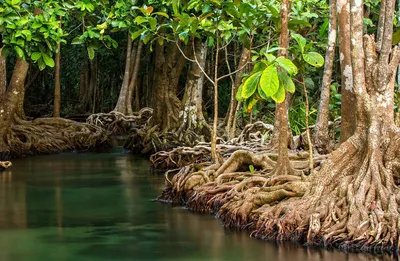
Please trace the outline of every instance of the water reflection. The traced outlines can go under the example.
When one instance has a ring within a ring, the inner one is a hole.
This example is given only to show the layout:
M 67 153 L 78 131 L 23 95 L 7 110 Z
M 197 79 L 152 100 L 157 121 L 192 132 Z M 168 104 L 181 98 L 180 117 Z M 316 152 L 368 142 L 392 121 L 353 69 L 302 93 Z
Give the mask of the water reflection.
M 336 251 L 329 251 L 305 248 L 291 244 L 277 244 L 249 238 L 248 234 L 226 230 L 212 216 L 194 214 L 180 207 L 173 207 L 153 202 L 164 186 L 163 176 L 149 174 L 147 160 L 127 155 L 120 151 L 113 151 L 106 154 L 79 154 L 73 153 L 16 160 L 11 169 L 0 174 L 0 261 L 7 261 L 86 260 L 96 261 L 103 260 L 172 260 L 176 261 L 205 260 L 264 260 L 268 261 L 305 260 L 347 260 L 351 261 L 372 260 L 393 260 L 388 256 L 377 256 L 362 254 L 348 254 Z

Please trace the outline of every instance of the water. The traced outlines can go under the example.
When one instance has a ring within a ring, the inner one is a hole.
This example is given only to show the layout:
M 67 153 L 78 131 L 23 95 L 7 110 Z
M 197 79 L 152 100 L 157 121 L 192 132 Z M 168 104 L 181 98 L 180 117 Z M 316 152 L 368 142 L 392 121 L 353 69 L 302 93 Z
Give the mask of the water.
M 212 216 L 195 214 L 178 207 L 160 204 L 152 201 L 164 188 L 163 176 L 150 174 L 147 159 L 125 154 L 120 150 L 114 150 L 107 153 L 100 154 L 84 153 L 71 153 L 14 160 L 12 168 L 0 174 L 0 261 L 66 261 L 135 260 L 172 261 L 263 260 L 267 261 L 324 260 L 370 260 L 378 257 L 362 254 L 347 254 L 336 251 L 314 250 L 288 244 L 282 245 L 260 241 L 249 237 L 246 233 L 239 233 L 224 229 Z

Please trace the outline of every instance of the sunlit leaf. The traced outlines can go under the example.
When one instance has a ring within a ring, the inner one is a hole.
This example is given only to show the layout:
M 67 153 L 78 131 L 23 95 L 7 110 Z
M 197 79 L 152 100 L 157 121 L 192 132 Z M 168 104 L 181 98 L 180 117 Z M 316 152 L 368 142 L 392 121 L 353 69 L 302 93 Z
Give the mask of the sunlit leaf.
M 320 67 L 324 65 L 324 59 L 322 55 L 316 52 L 310 52 L 303 54 L 303 59 L 309 64 L 315 67 Z
M 264 93 L 268 96 L 272 96 L 278 91 L 279 85 L 279 81 L 277 69 L 275 66 L 272 65 L 268 67 L 262 72 L 262 75 L 260 81 L 260 86 Z
M 250 97 L 256 90 L 257 86 L 259 83 L 262 72 L 258 72 L 248 77 L 250 78 L 247 78 L 243 85 L 241 94 L 244 99 L 246 99 Z
M 278 90 L 275 94 L 275 95 L 272 96 L 272 98 L 275 102 L 280 103 L 284 101 L 285 99 L 285 90 L 283 86 L 280 86 Z
M 291 75 L 296 75 L 298 73 L 298 69 L 297 69 L 296 65 L 294 65 L 292 61 L 282 56 L 281 56 L 277 58 L 276 61 L 279 65 L 279 66 L 285 70 Z
M 284 89 L 290 93 L 294 93 L 295 91 L 295 85 L 292 79 L 286 74 L 282 72 L 278 72 L 279 79 L 280 83 L 280 85 L 284 87 Z

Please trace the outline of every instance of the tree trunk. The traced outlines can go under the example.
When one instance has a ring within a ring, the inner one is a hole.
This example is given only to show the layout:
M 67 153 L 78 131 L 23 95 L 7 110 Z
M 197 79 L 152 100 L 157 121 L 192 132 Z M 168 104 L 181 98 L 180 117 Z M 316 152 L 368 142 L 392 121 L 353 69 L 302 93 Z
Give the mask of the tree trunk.
M 329 153 L 332 149 L 330 145 L 329 128 L 328 124 L 329 122 L 329 109 L 330 89 L 332 77 L 333 67 L 335 54 L 337 22 L 336 21 L 336 0 L 330 0 L 330 11 L 329 30 L 328 43 L 326 51 L 325 64 L 321 91 L 321 95 L 317 119 L 314 130 L 313 141 L 315 147 L 318 152 L 324 154 Z
M 25 81 L 29 66 L 27 62 L 19 58 L 17 58 L 10 84 L 4 96 L 4 98 L 0 104 L 0 160 L 8 156 L 9 149 L 6 143 L 6 136 L 10 129 L 13 119 L 14 115 L 17 111 L 18 105 L 21 99 L 21 93 L 24 93 L 24 87 Z
M 354 132 L 356 124 L 355 109 L 355 97 L 353 87 L 352 65 L 350 47 L 350 0 L 338 0 L 338 19 L 339 39 L 340 37 L 339 46 L 342 81 L 341 88 L 341 129 L 340 142 L 343 142 L 349 138 Z
M 186 59 L 181 55 L 177 46 L 173 43 L 167 43 L 162 46 L 155 44 L 155 64 L 153 90 L 153 99 L 152 99 L 154 110 L 151 124 L 154 128 L 156 125 L 162 133 L 168 132 L 178 127 L 180 102 L 176 95 L 179 79 L 183 69 Z
M 132 51 L 132 41 L 130 33 L 128 33 L 128 40 L 126 54 L 126 59 L 124 76 L 119 96 L 117 103 L 114 109 L 114 111 L 120 112 L 124 114 L 128 115 L 128 109 L 127 105 L 129 101 L 127 98 L 128 98 L 129 88 L 130 75 L 131 69 L 130 70 L 131 65 Z
M 2 48 L 0 48 L 0 100 L 1 100 L 6 91 L 7 80 L 6 66 L 6 57 L 1 56 L 2 50 Z
M 55 84 L 54 97 L 54 101 L 53 116 L 56 117 L 60 117 L 61 95 L 61 91 L 60 76 L 60 65 L 61 67 L 60 60 L 60 54 L 61 50 L 60 48 L 61 46 L 59 42 L 57 46 L 58 52 L 56 53 L 55 62 Z
M 136 52 L 134 65 L 132 71 L 130 82 L 128 87 L 127 106 L 127 111 L 128 115 L 132 115 L 133 113 L 132 105 L 133 99 L 133 93 L 137 88 L 138 90 L 139 86 L 137 82 L 139 70 L 140 70 L 141 56 L 143 47 L 143 43 L 144 42 L 140 41 L 137 47 L 137 51 Z
M 282 175 L 293 174 L 294 171 L 291 165 L 288 154 L 289 135 L 288 112 L 288 94 L 285 90 L 285 100 L 281 103 L 277 103 L 276 107 L 277 106 L 275 118 L 275 127 L 274 132 L 278 134 L 278 158 L 276 166 L 275 171 L 278 175 Z M 290 4 L 289 0 L 283 0 L 281 4 L 281 29 L 279 41 L 279 47 L 281 48 L 278 53 L 278 56 L 282 56 L 287 57 L 288 53 L 289 43 L 288 19 Z
M 211 129 L 204 118 L 202 105 L 203 99 L 202 100 L 204 80 L 204 75 L 197 63 L 192 62 L 189 69 L 185 89 L 185 93 L 182 102 L 182 107 L 179 113 L 179 124 L 180 126 L 177 133 L 182 139 L 188 139 L 186 143 L 191 144 L 197 141 L 191 140 L 190 135 L 187 135 L 187 131 L 193 132 L 202 137 L 203 140 L 209 141 L 211 137 Z M 205 66 L 207 52 L 207 48 L 206 44 L 198 40 L 195 44 L 195 49 L 197 60 L 203 69 Z
M 242 74 L 244 70 L 244 69 L 236 73 L 234 84 L 232 87 L 231 99 L 229 109 L 226 117 L 227 117 L 226 133 L 229 141 L 231 139 L 235 136 L 236 125 L 234 125 L 236 114 L 236 110 L 238 102 L 237 102 L 236 98 L 236 94 L 238 89 L 242 82 Z M 247 48 L 243 47 L 243 48 L 237 69 L 244 67 L 247 62 L 248 64 L 248 61 L 250 57 L 250 52 Z

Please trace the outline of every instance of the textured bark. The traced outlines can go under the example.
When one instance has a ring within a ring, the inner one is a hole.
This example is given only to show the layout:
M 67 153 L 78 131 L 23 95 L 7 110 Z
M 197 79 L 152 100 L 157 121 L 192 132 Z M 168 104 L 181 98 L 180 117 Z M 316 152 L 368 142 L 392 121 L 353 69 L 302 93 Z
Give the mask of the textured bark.
M 9 149 L 6 143 L 6 136 L 10 130 L 13 118 L 17 110 L 19 101 L 21 100 L 21 93 L 23 93 L 25 81 L 29 66 L 27 62 L 17 57 L 17 61 L 15 65 L 14 70 L 9 86 L 0 105 L 0 161 L 4 155 L 8 154 Z
M 128 116 L 129 115 L 133 115 L 132 103 L 133 101 L 133 94 L 135 90 L 139 88 L 139 85 L 137 81 L 138 79 L 138 75 L 140 67 L 141 57 L 143 47 L 143 43 L 144 42 L 140 41 L 137 47 L 136 56 L 135 54 L 135 59 L 131 58 L 135 61 L 133 65 L 132 71 L 128 88 L 128 94 L 126 103 Z
M 151 124 L 153 127 L 157 126 L 160 131 L 165 133 L 178 127 L 180 105 L 180 101 L 176 95 L 179 79 L 186 61 L 184 57 L 180 53 L 178 47 L 173 43 L 168 43 L 161 46 L 157 44 L 155 46 L 155 63 L 154 78 L 153 101 L 154 111 Z
M 125 67 L 124 76 L 120 92 L 117 103 L 114 109 L 114 111 L 120 112 L 124 114 L 128 115 L 128 103 L 129 85 L 131 69 L 130 70 L 131 65 L 132 55 L 132 42 L 130 33 L 128 33 L 128 40 L 126 54 Z
M 335 54 L 337 21 L 336 17 L 336 0 L 330 0 L 329 7 L 330 5 L 330 17 L 329 24 L 328 43 L 326 51 L 324 72 L 323 77 L 321 91 L 321 95 L 318 112 L 317 119 L 314 129 L 313 140 L 314 145 L 316 149 L 319 153 L 329 153 L 331 150 L 329 132 L 328 124 L 329 122 L 329 109 L 330 89 L 332 77 L 333 67 Z
M 342 99 L 341 104 L 341 129 L 340 142 L 343 142 L 349 138 L 354 132 L 356 124 L 355 107 L 356 101 L 353 88 L 352 63 L 350 49 L 350 0 L 337 0 L 338 25 L 340 42 L 339 43 L 340 59 L 342 80 L 341 85 L 341 95 Z
M 230 104 L 228 112 L 226 116 L 227 117 L 226 121 L 227 123 L 226 128 L 226 132 L 228 139 L 229 140 L 235 137 L 236 123 L 235 119 L 236 117 L 236 110 L 238 103 L 236 99 L 236 94 L 239 87 L 242 81 L 242 76 L 244 69 L 236 73 L 234 84 L 232 87 L 232 90 Z M 243 48 L 237 69 L 243 68 L 248 62 L 250 58 L 250 52 L 247 48 L 243 47 Z
M 177 133 L 182 138 L 191 138 L 186 133 L 189 131 L 193 132 L 204 140 L 209 141 L 211 137 L 211 128 L 207 123 L 203 115 L 203 101 L 202 97 L 203 93 L 204 75 L 196 62 L 192 62 L 189 69 L 185 89 L 185 93 L 182 102 L 182 107 L 179 113 L 179 124 L 180 126 Z M 195 51 L 197 60 L 203 69 L 205 66 L 207 51 L 207 45 L 198 40 L 195 44 Z
M 0 48 L 0 100 L 1 100 L 6 91 L 6 86 L 7 82 L 6 75 L 6 57 L 1 56 L 2 48 Z
M 54 97 L 54 101 L 53 116 L 56 117 L 60 117 L 61 96 L 61 92 L 60 75 L 60 69 L 61 63 L 60 65 L 61 46 L 59 42 L 57 46 L 58 52 L 56 53 L 55 62 L 55 84 Z
M 275 118 L 276 123 L 275 126 L 280 126 L 273 132 L 278 132 L 279 141 L 278 146 L 278 160 L 276 166 L 276 173 L 284 175 L 287 174 L 293 174 L 293 169 L 289 160 L 288 151 L 289 136 L 288 134 L 289 130 L 288 117 L 288 101 L 287 103 L 288 95 L 285 90 L 285 100 L 281 103 L 277 103 L 276 107 L 277 106 Z M 282 56 L 287 57 L 288 53 L 289 42 L 288 19 L 290 4 L 289 0 L 283 0 L 281 4 L 281 30 L 280 34 L 279 43 L 280 49 L 277 56 Z

